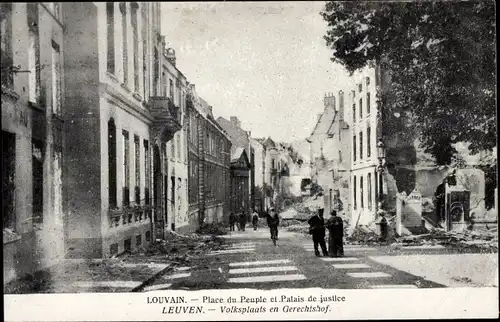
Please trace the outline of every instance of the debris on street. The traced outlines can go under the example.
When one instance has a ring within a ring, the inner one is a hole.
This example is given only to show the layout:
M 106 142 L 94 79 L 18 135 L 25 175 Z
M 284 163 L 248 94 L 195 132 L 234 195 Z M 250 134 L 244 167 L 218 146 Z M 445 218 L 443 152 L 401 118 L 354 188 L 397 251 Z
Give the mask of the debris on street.
M 222 249 L 225 243 L 224 239 L 219 237 L 214 234 L 210 235 L 203 235 L 195 233 L 183 235 L 171 231 L 167 232 L 165 240 L 158 240 L 150 245 L 146 248 L 139 249 L 128 254 L 121 256 L 129 262 L 142 262 L 147 261 L 152 262 L 169 263 L 175 266 L 180 266 L 189 264 L 192 260 L 201 257 L 209 251 Z

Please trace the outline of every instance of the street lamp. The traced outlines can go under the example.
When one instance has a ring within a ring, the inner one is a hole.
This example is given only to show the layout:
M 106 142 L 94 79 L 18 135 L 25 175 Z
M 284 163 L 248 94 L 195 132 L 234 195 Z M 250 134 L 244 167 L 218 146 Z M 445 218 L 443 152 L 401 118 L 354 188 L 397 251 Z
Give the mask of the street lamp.
M 379 187 L 378 192 L 379 190 L 378 197 L 378 207 L 379 211 L 382 207 L 383 199 L 383 175 L 385 168 L 385 146 L 383 142 L 381 137 L 378 138 L 377 147 L 377 152 L 379 163 L 377 167 L 377 171 L 379 175 Z

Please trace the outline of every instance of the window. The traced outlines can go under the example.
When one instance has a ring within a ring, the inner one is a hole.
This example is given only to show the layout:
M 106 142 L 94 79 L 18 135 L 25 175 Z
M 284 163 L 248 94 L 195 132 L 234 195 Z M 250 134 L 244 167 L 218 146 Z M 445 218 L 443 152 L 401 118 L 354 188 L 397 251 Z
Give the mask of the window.
M 44 161 L 44 157 L 45 151 L 43 142 L 33 139 L 32 140 L 32 186 L 33 200 L 32 204 L 33 218 L 33 224 L 39 224 L 43 223 L 43 195 L 44 173 L 43 169 Z
M 360 121 L 363 117 L 362 98 L 360 98 L 359 101 L 359 107 Z
M 366 77 L 366 86 L 370 85 L 370 78 L 368 77 Z
M 160 94 L 165 97 L 167 96 L 167 87 L 165 82 L 164 84 L 166 77 L 166 69 L 164 66 L 162 73 L 162 79 L 161 83 L 162 83 Z
M 351 93 L 352 98 L 354 99 L 355 97 L 355 90 L 352 90 Z
M 144 196 L 145 200 L 145 204 L 148 205 L 150 204 L 150 196 L 149 192 L 150 186 L 150 161 L 149 144 L 148 140 L 144 140 L 144 159 L 145 179 L 145 192 Z
M 174 158 L 175 156 L 175 139 L 173 139 L 170 141 L 171 147 L 171 158 Z M 173 135 L 176 136 L 177 136 L 177 134 Z
M 372 184 L 371 173 L 368 173 L 367 179 L 368 191 L 368 207 L 371 211 L 372 207 Z
M 146 59 L 147 55 L 147 34 L 146 32 L 147 28 L 143 27 L 141 29 L 142 33 L 142 37 L 143 43 L 142 51 L 143 77 L 143 97 L 146 98 L 149 94 L 147 85 L 148 83 L 148 75 L 149 75 L 147 67 L 147 62 L 148 60 Z M 146 21 L 143 12 L 142 21 L 144 22 Z M 144 8 L 147 6 L 143 5 L 142 7 L 144 11 Z
M 175 186 L 176 180 L 175 176 L 171 176 L 171 201 L 172 207 L 175 206 Z
M 134 143 L 135 163 L 135 202 L 136 204 L 140 204 L 140 178 L 141 180 L 140 171 L 140 141 L 139 136 L 135 135 L 134 136 Z
M 357 179 L 355 175 L 353 178 L 353 207 L 355 211 L 357 208 Z
M 367 157 L 370 158 L 371 154 L 371 128 L 369 125 L 367 128 Z
M 108 120 L 108 181 L 109 179 L 108 197 L 109 207 L 114 209 L 117 205 L 117 197 L 116 193 L 117 187 L 116 157 L 116 127 L 113 119 Z
M 52 41 L 52 82 L 53 80 L 52 87 L 52 109 L 53 113 L 59 116 L 62 116 L 61 109 L 61 63 L 60 50 L 59 46 L 56 42 Z
M 363 176 L 360 176 L 360 206 L 363 210 L 364 206 L 364 195 L 363 180 Z
M 174 88 L 172 79 L 169 79 L 169 94 L 171 102 L 174 103 Z
M 340 150 L 338 151 L 339 159 L 339 163 L 342 163 L 343 162 L 342 155 L 342 151 Z
M 362 83 L 360 83 L 359 85 L 358 83 L 358 88 L 359 92 L 362 92 Z
M 356 105 L 357 104 L 353 103 L 353 123 L 357 122 L 356 121 Z
M 370 114 L 370 93 L 367 93 L 366 104 L 367 114 Z
M 0 3 L 0 25 L 1 55 L 0 59 L 1 65 L 1 85 L 12 89 L 14 81 L 13 77 L 13 73 L 9 72 L 13 65 L 12 40 L 12 3 Z
M 153 75 L 153 95 L 156 96 L 158 95 L 159 69 L 160 68 L 159 64 L 159 60 L 158 51 L 156 47 L 154 49 L 154 56 Z
M 359 135 L 360 144 L 359 148 L 360 160 L 364 159 L 363 158 L 363 134 L 360 130 Z
M 121 1 L 120 6 L 121 15 L 122 31 L 122 40 L 123 74 L 123 83 L 126 84 L 128 83 L 128 50 L 127 29 L 127 16 L 126 3 Z
M 272 169 L 275 169 L 275 161 L 276 160 L 272 159 Z
M 177 157 L 180 162 L 181 160 L 181 137 L 179 132 L 177 135 L 176 141 L 178 142 L 176 142 L 177 148 Z
M 15 154 L 16 148 L 16 139 L 15 134 L 3 131 L 2 132 L 2 202 L 3 224 L 3 229 L 7 228 L 15 230 L 16 226 L 15 199 L 15 178 L 16 158 Z
M 114 2 L 106 2 L 107 22 L 107 70 L 111 73 L 115 74 L 115 47 L 114 34 L 115 30 L 114 21 Z
M 124 160 L 123 164 L 124 168 L 124 172 L 123 201 L 124 206 L 128 206 L 130 203 L 130 148 L 129 135 L 128 131 L 123 130 L 122 132 L 123 138 L 123 142 Z
M 134 1 L 131 5 L 131 19 L 133 38 L 133 64 L 134 86 L 134 91 L 139 93 L 139 47 L 138 24 L 138 18 L 137 14 L 138 8 L 138 4 Z
M 33 103 L 40 103 L 40 86 L 41 82 L 40 75 L 40 48 L 39 44 L 40 40 L 39 36 L 38 9 L 38 3 L 28 3 L 28 30 L 29 35 L 28 54 L 28 69 L 30 72 L 28 73 L 29 83 L 29 101 Z
M 354 135 L 353 138 L 353 160 L 355 163 L 356 159 L 356 135 Z

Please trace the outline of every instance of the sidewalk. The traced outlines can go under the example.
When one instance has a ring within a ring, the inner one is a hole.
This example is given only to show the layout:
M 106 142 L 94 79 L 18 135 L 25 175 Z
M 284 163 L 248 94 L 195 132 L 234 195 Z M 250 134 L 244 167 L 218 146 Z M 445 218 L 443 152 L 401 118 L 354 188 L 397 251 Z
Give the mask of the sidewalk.
M 498 287 L 498 253 L 492 254 L 454 254 L 418 255 L 380 256 L 371 256 L 370 259 L 382 264 L 387 265 L 406 272 L 449 287 Z
M 56 265 L 37 273 L 33 277 L 13 281 L 4 286 L 4 294 L 56 293 L 104 292 L 131 292 L 141 287 L 150 280 L 172 268 L 170 264 L 148 263 L 134 263 L 124 262 L 118 259 L 92 259 L 86 260 L 72 259 L 67 259 Z

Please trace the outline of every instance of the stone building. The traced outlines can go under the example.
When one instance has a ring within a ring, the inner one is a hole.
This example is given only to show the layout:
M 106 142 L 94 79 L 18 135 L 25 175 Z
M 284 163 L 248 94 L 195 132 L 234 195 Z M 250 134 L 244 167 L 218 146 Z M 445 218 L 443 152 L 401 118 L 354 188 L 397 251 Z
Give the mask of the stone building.
M 170 64 L 164 54 L 164 40 L 160 33 L 160 5 L 156 3 L 143 3 L 131 2 L 109 3 L 66 3 L 62 4 L 63 20 L 67 22 L 64 35 L 65 105 L 63 112 L 65 139 L 63 177 L 66 204 L 64 208 L 66 249 L 68 257 L 106 257 L 147 244 L 158 234 L 158 238 L 169 229 L 168 200 L 169 174 L 166 170 L 170 152 L 165 146 L 182 127 L 181 99 L 183 78 L 170 66 L 170 71 L 176 75 L 180 88 L 173 89 L 164 68 Z
M 421 129 L 417 126 L 407 126 L 405 114 L 392 119 L 391 129 L 383 128 L 382 120 L 385 112 L 376 100 L 376 93 L 384 94 L 390 86 L 390 74 L 378 67 L 367 67 L 354 73 L 344 91 L 349 94 L 348 108 L 345 112 L 350 134 L 346 136 L 346 145 L 350 145 L 350 180 L 349 185 L 351 193 L 351 220 L 359 224 L 366 224 L 375 221 L 378 208 L 391 212 L 395 211 L 398 192 L 409 195 L 414 191 L 422 196 L 423 208 L 422 216 L 431 218 L 435 191 L 437 187 L 447 175 L 454 165 L 439 165 L 436 159 L 424 151 L 418 139 Z M 476 205 L 474 211 L 478 214 L 484 212 L 485 184 L 484 172 L 479 167 L 481 159 L 481 155 L 471 158 L 464 143 L 454 145 L 458 152 L 456 158 L 462 159 L 464 164 L 457 172 L 457 181 L 471 191 L 471 203 Z M 384 146 L 384 156 L 378 155 L 377 142 L 382 142 Z M 414 222 L 421 222 L 421 217 L 410 220 Z M 381 161 L 383 166 L 379 167 Z
M 265 192 L 264 191 L 265 197 L 264 204 L 265 210 L 273 206 L 275 198 L 278 192 L 279 184 L 278 169 L 279 153 L 275 142 L 269 137 L 263 141 L 263 145 L 266 152 L 265 155 L 264 178 Z
M 338 94 L 330 93 L 325 95 L 324 100 L 324 111 L 318 116 L 318 120 L 310 136 L 306 139 L 310 144 L 311 173 L 312 181 L 321 186 L 325 194 L 330 195 L 330 190 L 333 195 L 339 196 L 342 202 L 344 210 L 348 210 L 350 203 L 349 178 L 350 162 L 350 145 L 349 126 L 346 118 L 344 90 L 339 90 Z
M 255 153 L 252 147 L 250 137 L 251 139 L 251 133 L 242 129 L 240 120 L 236 116 L 231 116 L 229 121 L 222 117 L 217 118 L 217 123 L 227 132 L 232 144 L 231 151 L 232 160 L 238 148 L 244 149 L 250 164 L 250 170 L 248 183 L 249 187 L 244 191 L 248 191 L 248 203 L 245 204 L 248 208 L 247 213 L 250 214 L 251 209 L 254 209 L 255 205 L 254 199 L 255 193 Z
M 211 108 L 202 98 L 197 95 L 195 85 L 191 83 L 188 88 L 187 112 L 186 119 L 188 166 L 188 199 L 189 203 L 188 216 L 189 225 L 182 230 L 194 231 L 204 223 L 222 222 L 228 220 L 230 205 L 230 160 L 231 142 L 227 134 L 215 120 Z
M 230 176 L 231 183 L 230 198 L 230 211 L 236 214 L 243 213 L 249 215 L 251 207 L 249 203 L 250 187 L 250 182 L 251 164 L 244 148 L 237 148 L 231 157 Z
M 1 34 L 1 83 L 2 123 L 2 190 L 4 283 L 18 277 L 33 273 L 56 263 L 64 257 L 64 224 L 62 180 L 63 140 L 62 131 L 65 105 L 64 72 L 63 59 L 64 53 L 63 24 L 65 20 L 62 15 L 61 3 L 2 3 L 0 8 Z
M 254 156 L 255 180 L 254 187 L 255 191 L 254 200 L 255 209 L 261 214 L 265 209 L 265 185 L 266 163 L 266 150 L 264 144 L 263 146 L 264 139 L 260 138 L 251 138 L 250 141 L 252 147 L 254 151 Z
M 350 134 L 345 137 L 351 139 L 350 150 L 351 148 L 350 163 L 350 183 L 352 214 L 352 220 L 358 223 L 358 218 L 363 222 L 374 220 L 377 209 L 378 193 L 383 189 L 378 189 L 380 180 L 377 170 L 378 158 L 376 146 L 377 144 L 377 131 L 380 131 L 379 124 L 377 116 L 378 108 L 376 100 L 377 86 L 377 79 L 375 73 L 375 69 L 365 69 L 355 73 L 352 77 L 352 86 L 348 92 L 349 97 L 347 106 L 350 110 Z
M 165 216 L 156 217 L 159 227 L 164 227 L 168 230 L 177 230 L 189 224 L 188 211 L 188 168 L 187 145 L 187 122 L 186 113 L 187 81 L 185 77 L 176 66 L 176 58 L 174 49 L 169 48 L 162 51 L 163 56 L 161 61 L 162 65 L 161 84 L 161 96 L 168 96 L 169 99 L 175 106 L 180 108 L 182 117 L 181 122 L 183 128 L 174 134 L 173 138 L 162 147 L 162 156 L 164 167 L 163 171 L 164 173 L 163 182 L 165 194 L 164 206 Z M 162 48 L 165 48 L 163 38 L 162 40 Z M 167 222 L 162 222 L 164 218 Z

